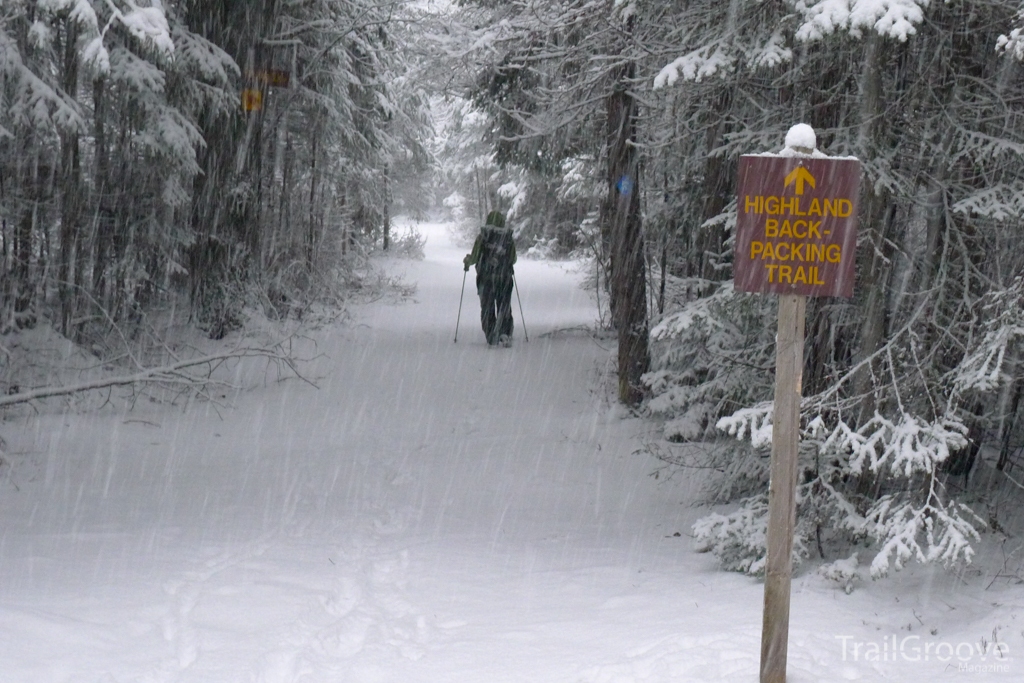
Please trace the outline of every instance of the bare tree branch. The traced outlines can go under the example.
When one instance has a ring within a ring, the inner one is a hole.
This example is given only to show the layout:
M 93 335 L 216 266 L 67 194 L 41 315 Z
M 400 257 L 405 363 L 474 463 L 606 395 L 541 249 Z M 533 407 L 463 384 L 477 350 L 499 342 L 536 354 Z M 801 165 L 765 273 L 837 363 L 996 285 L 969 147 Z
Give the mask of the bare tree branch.
M 227 352 L 212 354 L 145 369 L 128 375 L 100 378 L 71 385 L 43 387 L 0 397 L 0 408 L 56 396 L 64 396 L 98 389 L 150 383 L 173 384 L 183 384 L 194 387 L 200 391 L 217 382 L 212 376 L 216 368 L 229 360 L 247 358 L 261 357 L 287 366 L 296 377 L 316 388 L 315 383 L 303 376 L 297 367 L 298 358 L 282 349 L 280 343 L 271 347 L 239 347 Z M 182 371 L 206 365 L 207 371 L 203 374 L 191 373 Z

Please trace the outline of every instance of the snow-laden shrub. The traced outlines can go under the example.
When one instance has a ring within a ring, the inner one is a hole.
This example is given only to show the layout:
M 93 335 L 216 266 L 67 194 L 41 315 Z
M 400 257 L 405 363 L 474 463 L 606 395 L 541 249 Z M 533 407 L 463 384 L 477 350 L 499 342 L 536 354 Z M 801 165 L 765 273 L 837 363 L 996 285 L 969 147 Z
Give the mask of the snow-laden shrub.
M 1014 345 L 1024 334 L 1024 314 L 1019 313 L 1024 285 L 1019 281 L 1000 295 L 986 298 L 988 324 L 981 324 L 980 342 L 945 376 L 926 376 L 911 364 L 920 346 L 914 335 L 889 341 L 880 358 L 871 401 L 842 395 L 851 385 L 847 377 L 803 401 L 796 535 L 797 548 L 816 548 L 822 558 L 860 544 L 871 549 L 870 575 L 877 579 L 914 561 L 952 566 L 970 563 L 983 522 L 969 507 L 954 499 L 944 484 L 954 456 L 962 457 L 970 446 L 968 425 L 977 396 L 965 400 L 964 392 L 987 392 L 1005 380 L 1004 357 L 1020 353 Z M 661 323 L 654 332 L 659 341 L 671 341 L 659 357 L 659 366 L 645 377 L 653 397 L 649 404 L 652 413 L 669 417 L 667 439 L 707 439 L 712 433 L 708 426 L 731 435 L 746 448 L 718 451 L 727 454 L 703 465 L 718 471 L 707 497 L 716 502 L 743 497 L 741 508 L 731 515 L 710 515 L 695 526 L 699 549 L 717 554 L 725 567 L 751 573 L 759 570 L 764 551 L 759 543 L 767 515 L 767 506 L 753 503 L 768 487 L 772 426 L 771 375 L 760 370 L 774 366 L 773 319 L 758 307 L 760 297 L 743 297 L 744 307 L 728 289 L 693 303 Z
M 466 200 L 460 193 L 456 191 L 447 196 L 442 200 L 442 204 L 450 213 L 452 220 L 456 222 L 462 222 L 467 215 Z
M 854 588 L 854 583 L 860 580 L 860 574 L 858 570 L 859 562 L 858 554 L 854 553 L 847 558 L 842 559 L 823 565 L 818 569 L 818 573 L 824 578 L 835 583 L 844 589 L 844 593 L 851 594 Z
M 739 508 L 729 514 L 714 513 L 698 520 L 692 528 L 698 552 L 710 552 L 719 559 L 724 569 L 759 576 L 763 575 L 766 552 L 766 534 L 768 519 L 768 499 L 766 491 L 769 474 L 769 460 L 766 454 L 757 449 L 744 457 L 744 450 L 731 451 L 735 456 L 731 472 L 723 465 L 715 494 L 722 496 L 732 492 L 756 490 L 762 491 L 743 499 Z M 852 515 L 859 518 L 851 506 L 827 480 L 839 480 L 837 463 L 831 463 L 825 468 L 829 473 L 825 478 L 804 476 L 807 481 L 797 487 L 797 523 L 795 528 L 792 559 L 794 567 L 810 556 L 812 548 L 822 552 L 823 543 L 835 544 L 841 534 L 846 541 L 856 536 L 843 529 L 844 520 Z M 800 471 L 808 474 L 814 467 L 814 449 L 801 446 Z M 738 486 L 743 481 L 747 486 Z
M 527 249 L 523 256 L 530 259 L 545 260 L 557 258 L 560 250 L 558 238 L 553 238 L 547 239 L 539 238 L 532 246 Z
M 869 471 L 876 476 L 887 476 L 901 486 L 872 502 L 862 520 L 851 517 L 845 521 L 851 531 L 865 533 L 882 545 L 871 564 L 872 577 L 884 576 L 892 565 L 899 571 L 911 558 L 923 563 L 939 561 L 948 566 L 962 560 L 969 563 L 974 553 L 969 540 L 979 538 L 972 522 L 984 524 L 967 506 L 948 500 L 939 479 L 939 467 L 953 451 L 967 447 L 967 429 L 954 414 L 930 422 L 903 412 L 897 420 L 889 420 L 876 413 L 872 419 L 855 431 L 840 420 L 821 448 L 850 454 L 849 467 L 851 472 L 859 475 Z
M 921 308 L 865 362 L 844 368 L 841 360 L 830 370 L 831 381 L 817 383 L 819 393 L 803 399 L 796 533 L 798 547 L 817 549 L 821 559 L 848 556 L 854 548 L 871 553 L 864 574 L 878 579 L 913 562 L 955 567 L 971 563 L 984 521 L 962 499 L 965 494 L 946 487 L 949 477 L 969 475 L 986 428 L 1006 425 L 997 471 L 1004 467 L 1018 409 L 1012 399 L 1013 382 L 1021 375 L 1024 334 L 1024 276 L 976 301 L 967 345 L 947 347 L 919 315 Z M 740 308 L 728 304 L 726 292 L 694 303 L 662 322 L 658 334 L 672 330 L 671 360 L 648 374 L 654 411 L 672 415 L 674 433 L 707 439 L 708 398 L 724 396 L 722 382 L 728 368 L 709 368 L 708 356 L 730 359 L 719 339 L 727 339 L 732 348 L 745 348 L 746 377 L 738 370 L 730 385 L 735 407 L 721 413 L 714 425 L 745 447 L 737 450 L 715 449 L 718 456 L 698 465 L 718 472 L 707 494 L 712 502 L 743 499 L 735 513 L 710 515 L 695 526 L 699 549 L 715 553 L 726 567 L 747 572 L 759 569 L 764 553 L 759 543 L 766 521 L 767 507 L 753 502 L 768 489 L 768 457 L 772 436 L 772 405 L 768 380 L 760 392 L 736 390 L 754 385 L 773 364 L 774 344 L 760 340 L 775 330 L 773 316 L 764 315 L 763 336 L 735 337 L 722 320 L 735 320 Z M 838 576 L 835 564 L 829 571 Z
M 766 562 L 768 503 L 767 494 L 748 498 L 739 509 L 726 515 L 714 513 L 698 520 L 692 528 L 695 539 L 695 547 L 698 552 L 711 552 L 719 559 L 724 570 L 737 571 L 754 576 L 763 576 Z M 795 534 L 792 555 L 792 560 L 794 567 L 809 555 L 805 534 Z
M 773 297 L 755 297 L 736 293 L 730 283 L 725 283 L 714 295 L 687 303 L 680 310 L 665 317 L 651 332 L 652 370 L 642 377 L 651 396 L 646 408 L 654 415 L 666 419 L 665 436 L 671 441 L 695 441 L 713 435 L 718 420 L 742 407 L 771 399 L 774 335 L 771 322 L 775 304 Z
M 718 557 L 724 569 L 755 575 L 763 574 L 766 555 L 766 540 L 768 511 L 767 496 L 762 495 L 748 500 L 737 510 L 727 515 L 714 513 L 697 521 L 692 528 L 695 540 L 695 549 L 699 552 L 710 552 Z
M 909 562 L 969 563 L 974 553 L 970 541 L 980 538 L 974 524 L 985 524 L 968 506 L 948 499 L 941 482 L 940 467 L 953 451 L 966 447 L 966 427 L 953 414 L 931 421 L 903 412 L 894 420 L 878 414 L 856 429 L 839 417 L 813 416 L 802 429 L 795 546 L 805 548 L 815 542 L 823 556 L 823 540 L 835 544 L 871 541 L 877 550 L 869 568 L 872 578 L 884 577 L 892 568 L 900 570 Z M 707 544 L 703 530 L 721 528 L 721 515 L 715 514 L 698 521 L 693 530 L 698 534 L 698 549 L 713 551 L 726 567 L 752 573 L 763 559 L 763 549 L 753 543 Z M 771 441 L 771 403 L 765 403 L 719 419 L 718 428 L 763 448 Z M 749 500 L 729 518 L 729 538 L 758 539 L 767 522 L 767 504 L 752 505 Z M 872 482 L 874 490 L 870 495 L 857 492 L 864 482 Z
M 416 260 L 422 260 L 424 257 L 424 248 L 426 243 L 426 239 L 413 225 L 407 225 L 404 230 L 391 237 L 389 248 L 387 253 L 392 256 Z

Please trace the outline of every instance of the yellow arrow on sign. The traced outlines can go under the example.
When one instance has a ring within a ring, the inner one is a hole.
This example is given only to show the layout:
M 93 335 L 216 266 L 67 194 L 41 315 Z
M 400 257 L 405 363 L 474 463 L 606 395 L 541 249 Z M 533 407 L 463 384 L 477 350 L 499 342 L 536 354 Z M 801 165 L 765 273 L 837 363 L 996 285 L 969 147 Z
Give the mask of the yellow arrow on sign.
M 816 182 L 814 176 L 802 166 L 796 168 L 785 177 L 784 182 L 784 188 L 795 183 L 795 193 L 802 196 L 804 189 L 804 183 L 808 183 L 813 190 L 816 186 Z

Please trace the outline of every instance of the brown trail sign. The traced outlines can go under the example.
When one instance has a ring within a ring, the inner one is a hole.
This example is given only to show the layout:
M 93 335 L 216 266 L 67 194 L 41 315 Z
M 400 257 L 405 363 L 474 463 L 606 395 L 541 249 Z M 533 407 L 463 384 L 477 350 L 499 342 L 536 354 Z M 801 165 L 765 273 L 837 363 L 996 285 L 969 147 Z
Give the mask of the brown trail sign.
M 737 219 L 734 263 L 735 288 L 741 291 L 818 296 L 852 296 L 856 239 L 857 200 L 860 174 L 859 160 L 844 158 L 839 159 L 743 155 L 739 164 Z
M 858 191 L 860 174 L 859 160 L 848 158 L 829 158 L 815 153 L 814 129 L 800 123 L 787 134 L 785 155 L 743 155 L 739 165 L 734 271 L 734 286 L 739 291 L 776 293 L 780 295 L 776 356 L 776 381 L 772 420 L 773 425 L 762 640 L 761 645 L 760 683 L 786 683 L 796 485 L 797 481 L 806 296 L 853 296 Z

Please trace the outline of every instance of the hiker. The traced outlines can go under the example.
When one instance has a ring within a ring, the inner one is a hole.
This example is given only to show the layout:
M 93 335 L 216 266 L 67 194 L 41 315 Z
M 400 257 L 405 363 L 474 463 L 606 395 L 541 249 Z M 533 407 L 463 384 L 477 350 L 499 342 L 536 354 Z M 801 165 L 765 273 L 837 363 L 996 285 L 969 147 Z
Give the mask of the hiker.
M 505 216 L 499 211 L 490 211 L 485 223 L 476 239 L 471 253 L 464 258 L 464 270 L 468 271 L 470 265 L 475 265 L 477 290 L 481 304 L 481 323 L 489 345 L 511 346 L 513 327 L 511 299 L 514 282 L 513 264 L 518 260 L 511 228 L 505 227 Z

